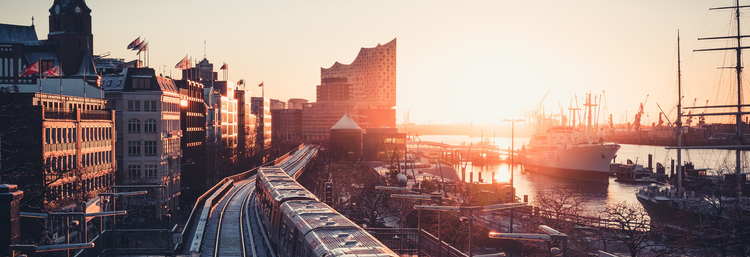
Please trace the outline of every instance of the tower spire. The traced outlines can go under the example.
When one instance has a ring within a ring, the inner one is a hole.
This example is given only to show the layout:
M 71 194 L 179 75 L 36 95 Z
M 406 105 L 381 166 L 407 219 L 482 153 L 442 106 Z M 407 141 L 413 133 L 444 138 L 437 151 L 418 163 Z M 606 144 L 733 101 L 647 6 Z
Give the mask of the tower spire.
M 204 59 L 206 59 L 206 40 L 204 40 Z

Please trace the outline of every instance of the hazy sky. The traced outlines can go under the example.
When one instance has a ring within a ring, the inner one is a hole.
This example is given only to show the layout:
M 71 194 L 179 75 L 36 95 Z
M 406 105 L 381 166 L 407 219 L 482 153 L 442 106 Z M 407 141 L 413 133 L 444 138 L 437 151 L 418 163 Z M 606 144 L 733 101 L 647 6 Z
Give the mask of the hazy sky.
M 523 118 L 523 109 L 532 110 L 549 90 L 544 106 L 547 114 L 560 112 L 559 103 L 567 108 L 576 93 L 581 105 L 584 92 L 606 93 L 606 106 L 617 124 L 627 111 L 630 120 L 648 93 L 646 122 L 654 122 L 658 117 L 657 102 L 667 113 L 676 103 L 677 29 L 682 33 L 682 71 L 686 106 L 691 106 L 695 97 L 698 105 L 736 102 L 731 71 L 716 68 L 733 64 L 734 52 L 692 52 L 698 48 L 731 46 L 733 41 L 696 41 L 698 37 L 725 36 L 736 30 L 731 11 L 708 11 L 710 7 L 733 5 L 733 0 L 585 0 L 563 1 L 540 0 L 444 1 L 263 1 L 229 0 L 209 1 L 187 0 L 131 1 L 91 0 L 87 3 L 92 10 L 95 55 L 110 52 L 112 57 L 130 60 L 138 57 L 125 47 L 138 36 L 149 41 L 151 66 L 159 71 L 166 64 L 167 73 L 179 78 L 175 64 L 186 55 L 202 59 L 206 39 L 208 59 L 218 67 L 224 62 L 230 65 L 229 81 L 246 80 L 254 94 L 261 95 L 257 83 L 265 81 L 267 97 L 284 100 L 295 98 L 315 99 L 315 86 L 320 83 L 320 67 L 330 67 L 334 62 L 351 63 L 361 47 L 371 47 L 398 38 L 397 75 L 397 119 L 401 124 L 404 110 L 409 110 L 414 123 L 453 123 L 500 124 L 502 119 Z M 29 25 L 34 15 L 39 39 L 47 39 L 49 10 L 53 0 L 0 0 L 0 23 Z M 740 24 L 747 29 L 750 24 L 746 21 Z

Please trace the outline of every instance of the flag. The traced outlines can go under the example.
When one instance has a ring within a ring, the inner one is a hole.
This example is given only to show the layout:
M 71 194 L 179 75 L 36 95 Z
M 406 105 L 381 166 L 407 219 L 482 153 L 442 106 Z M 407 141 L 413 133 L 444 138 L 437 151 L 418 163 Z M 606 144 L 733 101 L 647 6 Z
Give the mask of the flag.
M 139 54 L 143 51 L 146 51 L 148 46 L 148 43 L 145 41 L 144 41 L 137 47 L 138 48 L 133 50 L 138 50 L 137 54 Z
M 240 79 L 237 83 L 237 86 L 245 84 L 244 83 L 244 79 Z
M 179 63 L 175 65 L 175 68 L 182 70 L 188 69 L 189 61 L 186 55 L 182 60 L 178 62 Z
M 127 49 L 134 49 L 135 51 L 135 47 L 140 45 L 140 37 L 138 37 L 127 46 Z
M 56 66 L 51 69 L 46 71 L 41 74 L 42 77 L 45 78 L 52 76 L 59 77 L 60 75 L 60 71 L 59 66 Z
M 221 66 L 220 70 L 227 70 L 228 69 L 228 65 L 225 63 Z
M 262 87 L 264 86 L 264 82 L 262 82 L 257 86 Z
M 23 69 L 23 71 L 18 75 L 21 76 L 26 76 L 38 73 L 39 71 L 39 61 L 37 61 L 35 62 Z

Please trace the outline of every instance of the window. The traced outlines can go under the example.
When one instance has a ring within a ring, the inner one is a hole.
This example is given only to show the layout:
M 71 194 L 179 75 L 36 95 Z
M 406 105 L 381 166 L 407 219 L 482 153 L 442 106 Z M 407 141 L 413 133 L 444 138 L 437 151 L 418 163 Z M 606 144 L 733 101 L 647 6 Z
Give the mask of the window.
M 156 155 L 157 153 L 156 148 L 157 150 L 156 144 L 157 146 L 156 141 L 145 141 L 144 144 L 145 151 L 144 149 L 145 155 Z
M 129 141 L 128 144 L 128 154 L 132 156 L 139 156 L 140 154 L 140 141 Z
M 140 132 L 140 121 L 137 119 L 130 119 L 129 121 L 128 128 L 128 132 L 132 133 L 136 133 Z
M 144 101 L 144 111 L 151 112 L 156 112 L 157 110 L 157 106 L 156 108 L 157 101 Z
M 152 178 L 156 177 L 156 175 L 157 165 L 145 165 L 145 175 L 150 178 Z
M 144 129 L 146 133 L 156 133 L 157 131 L 157 129 L 156 120 L 152 119 L 149 119 L 145 121 L 145 124 Z
M 128 173 L 130 178 L 140 178 L 141 176 L 141 166 L 139 165 L 128 165 Z
M 149 78 L 133 78 L 133 88 L 136 89 L 150 89 L 151 87 L 151 79 Z
M 128 111 L 140 111 L 140 101 L 135 101 L 129 100 L 128 103 Z

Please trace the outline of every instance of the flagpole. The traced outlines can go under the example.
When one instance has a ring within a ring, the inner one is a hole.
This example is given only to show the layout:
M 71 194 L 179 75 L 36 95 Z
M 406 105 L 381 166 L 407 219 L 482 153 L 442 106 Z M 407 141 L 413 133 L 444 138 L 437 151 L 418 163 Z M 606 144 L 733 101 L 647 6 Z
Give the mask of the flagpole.
M 60 87 L 60 96 L 62 100 L 63 97 L 63 93 L 62 80 L 60 74 L 58 74 L 59 81 Z M 58 69 L 62 70 L 62 63 L 60 63 L 59 66 L 60 68 Z
M 84 103 L 83 110 L 85 110 L 87 109 L 86 102 L 86 69 L 84 66 L 83 75 L 83 83 Z
M 37 65 L 39 80 L 39 89 L 40 95 L 42 92 L 41 75 L 41 57 L 40 57 L 37 63 L 38 67 Z

